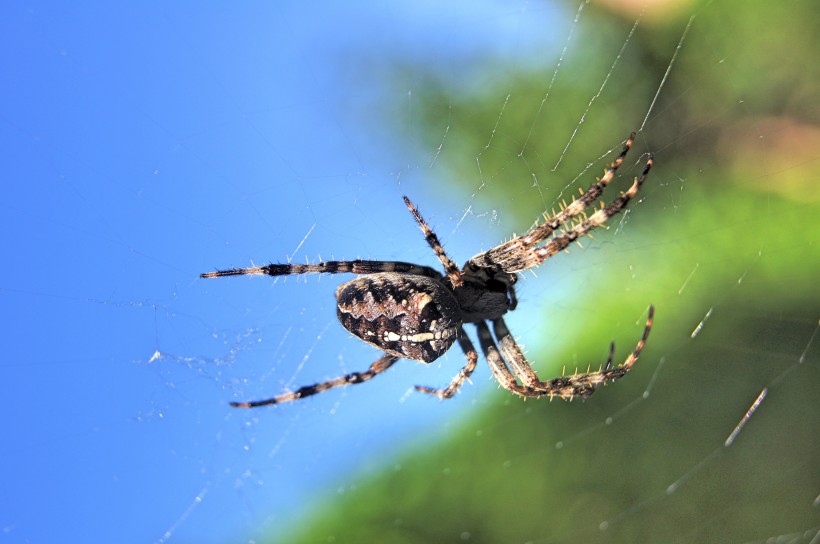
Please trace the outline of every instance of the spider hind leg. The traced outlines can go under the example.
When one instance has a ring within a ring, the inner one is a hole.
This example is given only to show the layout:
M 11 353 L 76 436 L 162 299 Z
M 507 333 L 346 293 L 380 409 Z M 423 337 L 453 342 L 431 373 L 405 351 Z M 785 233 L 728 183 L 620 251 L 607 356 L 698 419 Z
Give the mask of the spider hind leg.
M 477 353 L 462 326 L 459 331 L 458 339 L 460 347 L 464 352 L 468 360 L 465 365 L 446 388 L 438 389 L 425 386 L 415 386 L 416 391 L 439 397 L 441 399 L 449 399 L 459 390 L 464 381 L 468 380 L 476 368 L 478 357 Z
M 239 275 L 262 275 L 277 276 L 298 275 L 312 273 L 327 273 L 331 274 L 344 273 L 351 273 L 361 275 L 389 272 L 426 276 L 436 278 L 442 277 L 439 272 L 429 267 L 400 261 L 374 261 L 357 259 L 352 261 L 325 261 L 313 264 L 275 263 L 263 266 L 222 270 L 199 274 L 201 278 L 210 278 Z
M 230 406 L 241 408 L 251 408 L 282 403 L 300 399 L 326 391 L 333 388 L 362 383 L 385 371 L 398 361 L 398 357 L 389 354 L 385 354 L 372 364 L 367 371 L 356 372 L 312 385 L 301 387 L 295 391 L 287 393 L 266 400 L 243 402 L 230 402 Z

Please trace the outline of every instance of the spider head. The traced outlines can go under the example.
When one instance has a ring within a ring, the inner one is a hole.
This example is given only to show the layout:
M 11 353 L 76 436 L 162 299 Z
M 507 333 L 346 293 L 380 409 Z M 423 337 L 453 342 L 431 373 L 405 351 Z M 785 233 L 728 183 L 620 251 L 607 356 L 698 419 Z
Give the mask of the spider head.
M 515 295 L 513 285 L 516 281 L 516 276 L 502 271 L 497 271 L 479 266 L 470 260 L 463 268 L 464 281 L 463 285 L 452 288 L 461 309 L 464 322 L 476 322 L 500 317 L 515 307 Z

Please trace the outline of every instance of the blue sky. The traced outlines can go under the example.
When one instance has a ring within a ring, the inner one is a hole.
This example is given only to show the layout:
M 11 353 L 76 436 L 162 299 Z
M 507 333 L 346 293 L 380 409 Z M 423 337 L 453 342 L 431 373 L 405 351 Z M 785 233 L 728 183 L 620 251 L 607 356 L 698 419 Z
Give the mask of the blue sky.
M 333 294 L 341 277 L 198 279 L 199 272 L 273 261 L 360 257 L 436 263 L 399 197 L 409 193 L 447 242 L 457 235 L 455 260 L 462 261 L 487 244 L 477 229 L 457 228 L 465 202 L 442 188 L 441 172 L 428 167 L 433 151 L 409 145 L 411 133 L 381 119 L 384 102 L 413 104 L 414 73 L 406 72 L 406 81 L 384 81 L 385 70 L 402 57 L 451 75 L 453 86 L 469 86 L 483 76 L 471 71 L 471 60 L 498 57 L 520 64 L 535 56 L 554 58 L 557 38 L 549 30 L 554 15 L 561 15 L 561 40 L 573 16 L 523 2 L 410 3 L 375 9 L 372 3 L 244 3 L 240 8 L 197 3 L 69 4 L 30 2 L 8 7 L 0 25 L 0 61 L 5 82 L 0 88 L 0 157 L 5 191 L 0 218 L 6 264 L 0 272 L 5 354 L 0 364 L 3 438 L 0 474 L 0 542 L 106 542 L 239 542 L 276 533 L 309 511 L 317 497 L 343 491 L 351 475 L 386 466 L 406 447 L 421 447 L 445 434 L 493 388 L 485 373 L 454 402 L 442 403 L 406 393 L 412 384 L 444 385 L 463 363 L 455 350 L 430 370 L 407 362 L 369 384 L 325 394 L 311 400 L 252 413 L 230 409 L 226 402 L 264 396 L 368 366 L 378 353 L 351 338 L 335 321 Z

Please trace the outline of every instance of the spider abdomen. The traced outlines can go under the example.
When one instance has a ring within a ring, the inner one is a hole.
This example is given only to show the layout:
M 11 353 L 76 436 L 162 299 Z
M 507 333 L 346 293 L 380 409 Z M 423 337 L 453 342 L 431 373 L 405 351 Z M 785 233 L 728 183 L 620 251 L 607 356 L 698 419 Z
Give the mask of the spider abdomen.
M 344 327 L 358 338 L 392 355 L 431 363 L 449 349 L 456 340 L 461 321 L 461 314 L 454 295 L 437 280 L 426 276 L 386 272 L 365 275 L 340 286 L 337 291 L 337 316 Z

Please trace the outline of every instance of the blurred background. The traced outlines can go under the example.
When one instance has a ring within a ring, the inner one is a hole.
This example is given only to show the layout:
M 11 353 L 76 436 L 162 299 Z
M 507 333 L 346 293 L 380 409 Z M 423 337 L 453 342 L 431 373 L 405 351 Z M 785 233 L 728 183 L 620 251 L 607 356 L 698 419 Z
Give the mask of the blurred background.
M 0 22 L 0 163 L 6 188 L 0 218 L 6 264 L 0 272 L 5 356 L 0 360 L 3 440 L 0 446 L 0 542 L 817 542 L 818 532 L 820 250 L 818 21 L 813 3 L 655 1 L 611 2 L 425 2 L 377 7 L 369 3 L 252 3 L 230 8 L 186 3 L 137 5 L 17 3 Z M 446 403 L 412 392 L 412 385 L 445 386 L 465 361 L 457 348 L 429 366 L 407 360 L 370 382 L 264 410 L 232 410 L 228 401 L 262 398 L 369 366 L 379 353 L 350 336 L 335 320 L 334 288 L 349 276 L 198 278 L 204 271 L 272 262 L 365 258 L 438 264 L 400 199 L 410 195 L 458 263 L 524 230 L 599 177 L 633 129 L 638 139 L 605 201 L 627 187 L 652 152 L 657 163 L 637 200 L 605 230 L 521 277 L 518 308 L 506 321 L 543 379 L 601 365 L 613 339 L 621 361 L 640 336 L 649 304 L 656 305 L 655 328 L 634 372 L 585 401 L 519 400 L 496 386 L 484 361 L 459 395 Z

